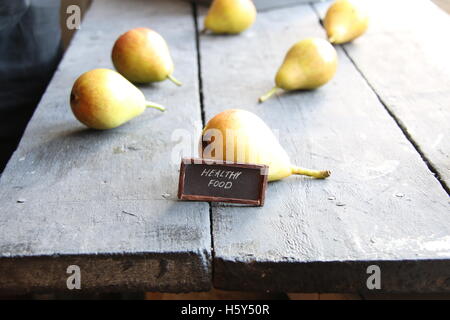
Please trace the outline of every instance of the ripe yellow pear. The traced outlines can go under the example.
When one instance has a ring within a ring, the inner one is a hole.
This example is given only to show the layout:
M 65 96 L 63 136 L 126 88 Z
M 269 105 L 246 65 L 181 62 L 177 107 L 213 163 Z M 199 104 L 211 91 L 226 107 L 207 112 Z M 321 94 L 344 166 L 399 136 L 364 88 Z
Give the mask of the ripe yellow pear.
M 112 50 L 112 61 L 117 71 L 130 81 L 136 83 L 146 83 L 163 81 L 168 79 L 178 85 L 182 84 L 172 76 L 174 69 L 174 65 L 166 42 L 163 37 L 153 30 L 146 28 L 137 28 L 128 31 L 118 38 L 115 43 Z
M 73 86 L 70 97 L 70 102 L 73 113 L 78 120 L 88 127 L 101 130 L 114 128 L 119 126 L 139 115 L 148 107 L 156 108 L 164 112 L 165 108 L 157 104 L 146 101 L 142 92 L 120 74 L 110 69 L 94 69 L 83 74 L 76 80 Z
M 314 89 L 323 85 L 333 78 L 337 68 L 337 53 L 333 46 L 328 42 L 322 39 L 316 38 L 309 38 L 298 42 L 290 48 L 285 57 L 283 63 L 276 74 L 275 81 L 276 86 L 266 94 L 260 97 L 258 101 L 263 102 L 270 98 L 279 88 L 288 91 L 295 90 L 305 90 Z
M 250 112 L 238 109 L 229 109 L 218 114 L 211 119 L 206 125 L 202 133 L 199 146 L 199 152 L 200 156 L 206 159 L 210 159 L 255 164 L 263 164 L 268 165 L 269 169 L 268 181 L 273 181 L 285 178 L 293 174 L 305 175 L 323 179 L 330 175 L 330 171 L 317 171 L 301 168 L 291 164 L 289 157 L 271 130 L 262 119 Z
M 238 34 L 249 28 L 254 22 L 256 18 L 256 8 L 251 0 L 213 0 L 204 22 L 205 29 L 220 34 Z
M 358 0 L 337 0 L 329 7 L 324 20 L 324 25 L 328 38 L 331 43 L 340 44 L 351 41 L 363 34 L 367 30 L 369 18 L 367 14 Z

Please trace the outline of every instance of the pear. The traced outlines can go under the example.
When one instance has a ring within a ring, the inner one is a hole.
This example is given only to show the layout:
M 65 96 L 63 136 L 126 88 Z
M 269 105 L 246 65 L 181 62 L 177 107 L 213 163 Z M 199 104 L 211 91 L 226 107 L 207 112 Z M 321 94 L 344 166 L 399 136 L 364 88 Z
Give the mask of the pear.
M 181 87 L 182 83 L 172 76 L 174 70 L 174 66 L 167 43 L 161 35 L 151 29 L 145 28 L 137 28 L 128 31 L 119 37 L 114 44 L 112 51 L 112 61 L 117 71 L 130 81 L 136 83 L 146 83 L 163 81 L 169 79 L 177 85 Z
M 352 0 L 337 0 L 328 8 L 324 21 L 324 26 L 330 42 L 336 44 L 342 44 L 353 40 L 363 34 L 368 29 L 368 15 L 362 7 L 360 2 Z
M 88 127 L 95 129 L 111 129 L 119 126 L 139 115 L 148 107 L 155 108 L 164 112 L 165 108 L 158 104 L 146 101 L 142 92 L 120 74 L 110 69 L 94 69 L 83 74 L 76 80 L 71 91 L 70 100 L 72 111 L 76 118 L 82 123 Z
M 209 30 L 218 34 L 238 34 L 249 28 L 254 22 L 256 18 L 256 8 L 251 0 L 213 0 L 213 1 L 205 18 L 204 22 L 205 30 Z
M 333 46 L 328 42 L 322 39 L 316 38 L 309 38 L 298 42 L 290 48 L 285 57 L 283 62 L 276 75 L 275 80 L 276 86 L 267 93 L 259 98 L 260 103 L 268 99 L 280 88 L 288 91 L 295 90 L 305 90 L 314 89 L 323 85 L 333 78 L 337 68 L 337 53 Z
M 201 157 L 208 159 L 255 164 L 266 164 L 269 168 L 268 181 L 280 180 L 293 174 L 305 175 L 322 179 L 330 175 L 330 171 L 317 171 L 301 168 L 291 164 L 289 157 L 271 130 L 262 119 L 250 112 L 238 109 L 229 109 L 218 114 L 211 119 L 206 125 L 202 132 L 199 147 L 199 153 Z

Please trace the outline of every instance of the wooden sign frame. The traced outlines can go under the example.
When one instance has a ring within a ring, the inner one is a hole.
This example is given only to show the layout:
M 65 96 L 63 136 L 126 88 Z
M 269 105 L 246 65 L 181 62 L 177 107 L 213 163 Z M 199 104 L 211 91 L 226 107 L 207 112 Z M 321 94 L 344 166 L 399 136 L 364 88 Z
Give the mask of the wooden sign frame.
M 179 200 L 201 201 L 214 202 L 222 202 L 244 204 L 259 206 L 264 206 L 265 194 L 267 188 L 268 176 L 268 165 L 262 165 L 239 163 L 207 159 L 191 158 L 185 158 L 181 160 L 179 180 L 178 197 Z M 184 193 L 185 189 L 186 167 L 189 165 L 214 165 L 222 166 L 225 168 L 238 168 L 259 170 L 261 178 L 259 184 L 259 196 L 257 200 L 251 199 L 232 198 L 213 196 L 200 195 L 186 194 Z

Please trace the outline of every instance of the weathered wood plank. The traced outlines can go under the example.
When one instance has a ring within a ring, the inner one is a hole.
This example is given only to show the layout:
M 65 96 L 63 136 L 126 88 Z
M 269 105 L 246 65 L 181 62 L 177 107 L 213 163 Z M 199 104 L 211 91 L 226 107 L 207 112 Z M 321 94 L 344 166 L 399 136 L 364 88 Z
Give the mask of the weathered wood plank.
M 450 186 L 450 44 L 449 38 L 450 17 L 428 0 L 400 0 L 394 1 L 383 0 L 367 2 L 371 18 L 370 26 L 366 34 L 353 42 L 344 46 L 346 51 L 385 105 L 416 144 L 437 174 L 448 193 Z M 329 3 L 325 2 L 315 5 L 323 18 Z
M 339 63 L 338 72 L 330 83 L 315 91 L 284 94 L 261 105 L 257 105 L 257 97 L 272 87 L 274 75 L 286 52 L 293 43 L 307 37 L 325 35 L 311 6 L 303 5 L 259 13 L 256 24 L 251 29 L 239 36 L 222 36 L 202 35 L 200 41 L 203 90 L 206 121 L 222 110 L 230 108 L 242 108 L 256 113 L 274 129 L 278 130 L 281 143 L 291 156 L 294 163 L 307 167 L 332 170 L 332 176 L 324 182 L 296 176 L 268 185 L 265 207 L 257 208 L 229 206 L 213 206 L 214 283 L 217 287 L 233 290 L 269 290 L 291 292 L 352 292 L 366 290 L 367 266 L 374 264 L 380 265 L 382 274 L 382 291 L 429 291 L 450 290 L 450 221 L 448 196 L 357 70 L 342 50 L 338 47 Z
M 207 203 L 181 203 L 176 200 L 179 162 L 171 163 L 171 151 L 178 141 L 172 141 L 171 136 L 174 129 L 194 131 L 196 123 L 201 121 L 199 98 L 194 22 L 190 3 L 176 1 L 96 1 L 93 4 L 29 125 L 19 147 L 1 178 L 0 189 L 0 289 L 5 290 L 47 290 L 66 289 L 66 268 L 70 263 L 81 266 L 83 289 L 158 290 L 179 292 L 208 289 L 210 285 L 210 238 L 209 207 Z M 115 39 L 128 29 L 142 26 L 150 27 L 161 33 L 169 43 L 176 67 L 175 74 L 185 83 L 181 89 L 169 82 L 141 87 L 147 97 L 167 106 L 167 113 L 148 110 L 142 116 L 119 128 L 104 132 L 88 130 L 75 120 L 70 110 L 69 95 L 74 80 L 83 72 L 93 68 L 104 67 L 111 68 L 110 51 Z

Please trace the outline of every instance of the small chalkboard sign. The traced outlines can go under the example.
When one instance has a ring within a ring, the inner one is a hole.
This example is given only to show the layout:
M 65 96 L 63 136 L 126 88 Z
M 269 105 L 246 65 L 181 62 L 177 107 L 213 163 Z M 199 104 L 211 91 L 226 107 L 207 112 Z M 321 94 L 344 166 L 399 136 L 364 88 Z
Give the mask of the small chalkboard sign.
M 264 165 L 245 164 L 204 159 L 183 159 L 181 163 L 180 171 L 178 197 L 181 200 L 208 201 L 209 202 L 226 202 L 248 204 L 258 206 L 263 206 L 267 184 L 267 180 L 268 166 Z

